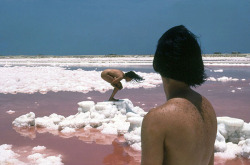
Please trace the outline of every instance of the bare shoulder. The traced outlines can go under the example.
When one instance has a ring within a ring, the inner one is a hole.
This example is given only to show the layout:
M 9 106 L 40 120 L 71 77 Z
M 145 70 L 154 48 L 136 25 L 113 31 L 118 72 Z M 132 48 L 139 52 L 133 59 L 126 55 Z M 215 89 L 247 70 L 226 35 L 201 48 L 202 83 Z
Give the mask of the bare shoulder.
M 193 105 L 191 103 L 184 99 L 180 98 L 175 98 L 168 101 L 164 104 L 155 108 L 150 110 L 148 114 L 145 117 L 147 118 L 145 119 L 149 118 L 152 120 L 157 120 L 164 119 L 164 120 L 168 119 L 170 120 L 174 118 L 181 118 L 182 114 L 187 112 L 187 108 L 193 107 Z
M 167 126 L 172 125 L 173 127 L 173 123 L 182 119 L 183 119 L 183 114 L 185 107 L 186 109 L 185 103 L 183 99 L 173 99 L 166 102 L 166 103 L 162 105 L 152 109 L 146 114 L 143 121 L 143 125 L 149 127 L 156 127 L 152 129 L 158 128 L 156 129 L 160 130 L 158 129 L 163 128 L 165 129 Z
M 155 127 L 152 129 L 158 129 L 158 130 L 162 128 L 162 131 L 167 132 L 173 130 L 177 128 L 180 130 L 184 129 L 188 129 L 193 127 L 198 124 L 197 123 L 201 124 L 204 123 L 204 117 L 201 115 L 205 115 L 206 119 L 207 119 L 214 123 L 216 119 L 214 111 L 211 104 L 210 103 L 207 99 L 203 98 L 202 101 L 201 110 L 202 112 L 199 111 L 195 105 L 186 99 L 180 98 L 169 99 L 165 104 L 150 110 L 148 114 L 144 117 L 143 125 L 149 127 Z

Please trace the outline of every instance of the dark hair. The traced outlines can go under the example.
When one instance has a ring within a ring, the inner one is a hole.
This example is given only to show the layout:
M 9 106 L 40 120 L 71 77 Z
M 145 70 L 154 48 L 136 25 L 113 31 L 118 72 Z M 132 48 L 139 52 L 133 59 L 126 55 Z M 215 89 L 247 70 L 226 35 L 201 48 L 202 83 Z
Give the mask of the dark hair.
M 130 71 L 124 74 L 126 75 L 124 76 L 128 77 L 137 82 L 144 80 L 143 78 L 134 72 L 132 71 Z
M 191 86 L 201 85 L 205 80 L 206 76 L 204 70 L 204 65 L 202 60 L 201 51 L 200 47 L 196 39 L 196 36 L 191 32 L 184 26 L 180 25 L 181 26 L 176 26 L 170 29 L 162 35 L 158 42 L 158 43 L 154 58 L 153 63 L 154 70 L 159 73 L 163 77 L 170 78 L 176 80 L 184 82 L 188 85 Z

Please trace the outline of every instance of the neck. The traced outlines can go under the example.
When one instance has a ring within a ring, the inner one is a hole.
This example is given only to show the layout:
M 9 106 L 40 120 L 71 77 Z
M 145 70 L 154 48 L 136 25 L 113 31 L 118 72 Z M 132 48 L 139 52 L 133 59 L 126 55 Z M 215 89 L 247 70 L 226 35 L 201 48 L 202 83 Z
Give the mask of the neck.
M 188 85 L 183 82 L 167 78 L 162 77 L 164 89 L 167 101 L 168 100 L 172 98 L 179 97 L 180 97 L 184 95 L 186 93 L 190 91 L 191 91 L 191 89 Z

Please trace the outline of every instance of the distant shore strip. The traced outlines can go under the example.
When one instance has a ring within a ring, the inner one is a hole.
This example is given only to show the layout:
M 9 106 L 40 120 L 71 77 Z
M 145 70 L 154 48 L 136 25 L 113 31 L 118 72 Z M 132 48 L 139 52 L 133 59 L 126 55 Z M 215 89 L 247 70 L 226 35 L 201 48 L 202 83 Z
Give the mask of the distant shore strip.
M 0 66 L 4 66 L 4 67 L 20 65 L 37 66 L 77 66 L 81 67 L 88 66 L 112 66 L 114 67 L 124 65 L 152 65 L 153 55 L 81 55 L 77 56 L 42 56 L 44 57 L 36 56 L 0 56 Z M 250 54 L 243 54 L 237 55 L 233 54 L 229 55 L 225 54 L 215 55 L 206 54 L 208 55 L 203 55 L 203 60 L 205 65 L 217 65 L 240 66 L 250 66 Z

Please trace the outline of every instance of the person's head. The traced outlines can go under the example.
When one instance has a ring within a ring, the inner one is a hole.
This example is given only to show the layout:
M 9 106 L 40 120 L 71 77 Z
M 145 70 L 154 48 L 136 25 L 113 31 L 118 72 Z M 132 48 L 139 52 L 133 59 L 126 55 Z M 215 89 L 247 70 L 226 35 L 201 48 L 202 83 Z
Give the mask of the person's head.
M 169 78 L 180 81 L 185 83 L 189 86 L 195 86 L 200 85 L 204 82 L 206 77 L 204 70 L 204 65 L 202 60 L 201 51 L 200 47 L 196 39 L 196 36 L 185 27 L 182 25 L 178 26 L 175 26 L 164 33 L 161 37 L 158 42 L 157 48 L 154 57 L 153 64 L 154 70 L 160 74 L 163 78 Z
M 143 78 L 134 72 L 132 71 L 130 71 L 124 74 L 125 75 L 124 78 L 128 83 L 130 81 L 133 80 L 137 82 L 144 80 Z

